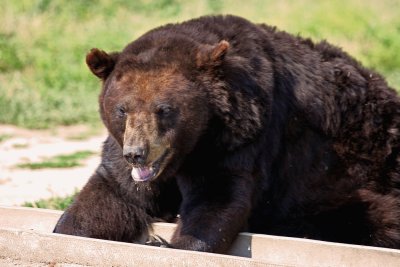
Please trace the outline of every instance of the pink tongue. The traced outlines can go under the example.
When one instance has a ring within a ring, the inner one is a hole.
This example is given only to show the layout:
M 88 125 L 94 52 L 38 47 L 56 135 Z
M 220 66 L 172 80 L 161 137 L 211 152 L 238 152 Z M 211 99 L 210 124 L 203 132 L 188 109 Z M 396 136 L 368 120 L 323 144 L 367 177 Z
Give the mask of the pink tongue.
M 151 172 L 149 168 L 143 167 L 145 168 L 138 168 L 140 178 L 143 179 L 144 179 L 149 176 L 150 176 Z
M 145 167 L 139 168 L 134 167 L 132 168 L 132 172 L 131 174 L 133 179 L 137 181 L 145 181 L 151 178 L 152 170 L 151 172 L 150 168 Z

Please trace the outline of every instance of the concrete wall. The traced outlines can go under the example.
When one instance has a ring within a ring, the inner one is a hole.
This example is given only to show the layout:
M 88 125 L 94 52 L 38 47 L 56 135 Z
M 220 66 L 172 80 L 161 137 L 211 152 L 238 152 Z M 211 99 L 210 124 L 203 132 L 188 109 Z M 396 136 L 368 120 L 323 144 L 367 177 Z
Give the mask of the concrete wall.
M 386 267 L 395 266 L 400 266 L 400 250 L 387 249 L 341 244 L 301 239 L 271 236 L 246 233 L 241 233 L 232 247 L 228 255 L 224 255 L 178 250 L 117 242 L 54 234 L 50 233 L 62 212 L 41 209 L 0 207 L 0 266 L 155 266 L 282 266 L 382 266 Z M 167 240 L 171 237 L 175 224 L 157 223 L 154 226 L 154 232 Z

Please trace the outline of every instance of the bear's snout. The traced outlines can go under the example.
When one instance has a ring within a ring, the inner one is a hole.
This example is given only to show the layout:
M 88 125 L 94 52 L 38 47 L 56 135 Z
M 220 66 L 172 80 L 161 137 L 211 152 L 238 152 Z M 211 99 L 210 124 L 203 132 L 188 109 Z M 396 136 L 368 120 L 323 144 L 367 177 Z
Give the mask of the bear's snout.
M 145 148 L 141 146 L 129 146 L 125 145 L 123 148 L 123 155 L 126 160 L 131 164 L 136 165 L 144 165 L 146 161 L 147 157 L 147 153 Z

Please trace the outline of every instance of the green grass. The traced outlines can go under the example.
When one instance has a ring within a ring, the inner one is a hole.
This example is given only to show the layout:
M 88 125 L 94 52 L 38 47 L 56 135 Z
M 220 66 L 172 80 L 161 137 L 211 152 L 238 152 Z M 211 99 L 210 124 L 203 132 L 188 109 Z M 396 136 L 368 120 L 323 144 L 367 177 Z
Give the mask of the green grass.
M 69 168 L 79 166 L 81 166 L 81 161 L 85 159 L 94 154 L 94 152 L 90 151 L 79 151 L 74 153 L 65 155 L 60 155 L 49 158 L 41 162 L 37 162 L 27 163 L 18 164 L 17 167 L 22 168 L 32 169 L 57 168 Z
M 83 130 L 79 131 L 75 131 L 74 133 L 67 136 L 66 137 L 67 140 L 79 141 L 86 140 L 95 135 L 98 135 L 102 133 L 103 128 L 100 128 L 88 127 Z
M 47 199 L 42 199 L 37 201 L 31 202 L 25 202 L 22 206 L 26 207 L 41 208 L 47 209 L 64 210 L 72 203 L 74 199 L 78 192 L 77 190 L 75 193 L 69 196 L 65 197 L 54 197 Z
M 317 40 L 325 39 L 344 48 L 367 66 L 372 67 L 386 76 L 391 86 L 400 89 L 400 1 L 386 0 L 347 0 L 325 1 L 299 0 L 249 0 L 243 3 L 233 0 L 211 0 L 195 1 L 173 0 L 95 0 L 79 1 L 23 0 L 15 1 L 7 0 L 2 2 L 0 10 L 0 123 L 8 123 L 30 128 L 50 128 L 54 126 L 82 123 L 95 125 L 99 122 L 97 98 L 100 87 L 99 81 L 89 73 L 84 62 L 85 54 L 93 47 L 98 47 L 107 51 L 120 50 L 128 43 L 150 29 L 166 23 L 182 21 L 202 15 L 219 13 L 240 15 L 256 22 L 262 22 L 278 26 L 281 29 Z
M 11 138 L 12 136 L 8 134 L 0 134 L 0 143 L 6 140 Z
M 17 143 L 15 144 L 13 144 L 12 147 L 17 149 L 21 149 L 29 147 L 29 144 Z

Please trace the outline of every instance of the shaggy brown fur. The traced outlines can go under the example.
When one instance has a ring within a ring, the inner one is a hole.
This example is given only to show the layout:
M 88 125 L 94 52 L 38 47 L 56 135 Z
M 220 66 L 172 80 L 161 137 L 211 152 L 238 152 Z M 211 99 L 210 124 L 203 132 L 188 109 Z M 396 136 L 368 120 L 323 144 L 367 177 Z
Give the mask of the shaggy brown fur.
M 120 53 L 108 54 L 95 48 L 87 55 L 87 63 L 93 73 L 104 81 L 99 103 L 101 115 L 110 135 L 104 144 L 102 162 L 85 187 L 57 224 L 54 232 L 107 239 L 134 242 L 157 220 L 172 221 L 180 214 L 178 226 L 170 246 L 176 248 L 225 253 L 239 231 L 272 234 L 395 248 L 400 248 L 400 99 L 380 75 L 362 66 L 343 51 L 325 42 L 317 43 L 279 31 L 266 25 L 256 25 L 235 16 L 204 17 L 179 24 L 172 24 L 152 30 L 130 44 Z

